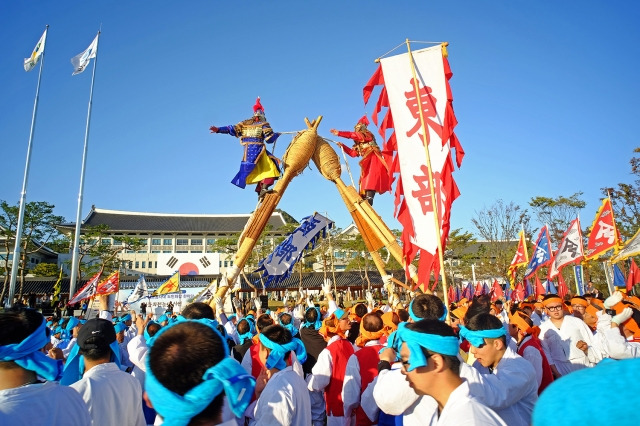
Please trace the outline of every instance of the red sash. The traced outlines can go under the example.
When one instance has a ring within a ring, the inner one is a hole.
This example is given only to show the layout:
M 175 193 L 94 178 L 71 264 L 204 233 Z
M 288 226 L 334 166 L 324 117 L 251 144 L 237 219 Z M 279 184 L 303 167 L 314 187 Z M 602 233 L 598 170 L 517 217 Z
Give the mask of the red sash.
M 326 347 L 330 354 L 333 365 L 329 385 L 325 388 L 326 410 L 328 415 L 340 417 L 344 416 L 344 404 L 341 396 L 346 368 L 349 357 L 354 353 L 353 345 L 347 339 L 338 339 Z
M 552 371 L 549 364 L 543 349 L 539 340 L 536 336 L 531 335 L 529 340 L 522 345 L 522 346 L 518 348 L 517 353 L 522 357 L 525 349 L 530 346 L 533 347 L 540 352 L 542 359 L 542 380 L 538 390 L 539 396 L 545 388 L 554 380 Z
M 378 373 L 377 365 L 379 361 L 379 352 L 383 347 L 383 345 L 375 345 L 371 346 L 367 346 L 354 353 L 358 360 L 361 380 L 361 396 L 369 384 L 377 377 Z M 376 424 L 370 420 L 360 405 L 359 404 L 355 411 L 356 415 L 356 426 L 370 426 Z

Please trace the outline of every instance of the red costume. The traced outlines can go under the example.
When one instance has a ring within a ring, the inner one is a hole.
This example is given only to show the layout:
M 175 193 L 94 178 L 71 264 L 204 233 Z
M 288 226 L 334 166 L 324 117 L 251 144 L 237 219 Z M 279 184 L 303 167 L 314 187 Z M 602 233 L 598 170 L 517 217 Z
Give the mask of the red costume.
M 337 131 L 332 129 L 332 133 L 338 136 L 351 139 L 355 142 L 353 148 L 350 148 L 341 143 L 338 143 L 347 154 L 352 157 L 362 157 L 360 163 L 361 171 L 359 183 L 360 194 L 363 196 L 372 204 L 375 193 L 384 193 L 391 190 L 391 181 L 389 175 L 389 169 L 385 160 L 375 140 L 374 136 L 367 128 L 369 121 L 364 115 L 355 127 L 353 132 L 347 131 Z

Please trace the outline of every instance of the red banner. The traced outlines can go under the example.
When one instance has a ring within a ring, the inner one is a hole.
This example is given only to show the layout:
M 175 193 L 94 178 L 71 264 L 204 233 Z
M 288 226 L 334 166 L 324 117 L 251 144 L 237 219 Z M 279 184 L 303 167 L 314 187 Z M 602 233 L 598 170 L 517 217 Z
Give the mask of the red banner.
M 590 260 L 596 259 L 610 249 L 617 247 L 618 242 L 618 238 L 615 225 L 611 203 L 609 198 L 605 198 L 600 208 L 592 225 L 590 234 L 588 240 L 587 247 L 585 255 L 585 259 Z

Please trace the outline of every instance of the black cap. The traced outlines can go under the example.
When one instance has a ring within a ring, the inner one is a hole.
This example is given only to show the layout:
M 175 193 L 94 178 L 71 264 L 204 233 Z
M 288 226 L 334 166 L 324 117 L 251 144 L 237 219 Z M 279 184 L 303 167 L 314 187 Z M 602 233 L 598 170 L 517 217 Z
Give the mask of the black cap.
M 116 340 L 116 333 L 113 324 L 107 320 L 99 318 L 95 318 L 87 321 L 80 329 L 77 339 L 77 343 L 80 349 L 89 349 L 96 348 L 99 346 L 108 346 Z M 86 343 L 90 338 L 94 338 L 91 343 Z

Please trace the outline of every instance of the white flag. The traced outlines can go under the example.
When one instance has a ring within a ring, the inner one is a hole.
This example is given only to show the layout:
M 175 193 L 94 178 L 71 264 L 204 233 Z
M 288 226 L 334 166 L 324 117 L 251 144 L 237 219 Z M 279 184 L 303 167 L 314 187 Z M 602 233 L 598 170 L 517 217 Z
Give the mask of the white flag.
M 583 244 L 579 220 L 575 219 L 570 225 L 563 238 L 550 269 L 549 276 L 552 279 L 558 275 L 561 268 L 571 263 L 582 259 L 583 255 Z
M 24 67 L 25 71 L 29 72 L 36 66 L 44 52 L 47 31 L 46 28 L 34 49 L 30 57 L 24 59 Z
M 78 303 L 78 302 L 89 298 L 94 296 L 96 292 L 97 284 L 102 274 L 103 270 L 102 267 L 99 272 L 94 275 L 85 285 L 82 289 L 78 291 L 68 303 L 68 305 L 72 305 Z
M 94 39 L 87 49 L 83 52 L 75 56 L 70 60 L 74 68 L 72 75 L 75 75 L 83 72 L 90 62 L 90 59 L 95 58 L 97 54 L 99 33 Z
M 148 297 L 148 289 L 146 281 L 143 274 L 139 279 L 135 287 L 127 298 L 126 303 L 131 304 L 136 302 L 141 299 Z
M 439 215 L 440 225 L 452 200 L 447 200 L 447 195 L 443 188 L 442 174 L 450 154 L 449 141 L 442 141 L 441 135 L 447 104 L 447 90 L 441 45 L 413 52 L 420 94 L 416 96 L 410 60 L 407 53 L 382 59 L 381 63 L 397 138 L 398 156 L 405 200 L 411 216 L 415 234 L 411 237 L 412 243 L 432 254 L 436 253 L 438 245 L 434 223 L 434 207 L 431 201 L 430 184 L 427 175 L 426 156 L 422 138 L 419 108 L 423 109 L 430 142 L 429 150 L 435 187 L 434 191 Z
M 634 236 L 629 240 L 625 244 L 618 254 L 611 259 L 612 264 L 624 260 L 629 257 L 638 255 L 640 252 L 640 230 L 638 230 Z
M 194 298 L 193 302 L 205 302 L 210 299 L 214 296 L 217 290 L 217 286 L 218 286 L 217 280 L 214 279 L 207 288 Z

